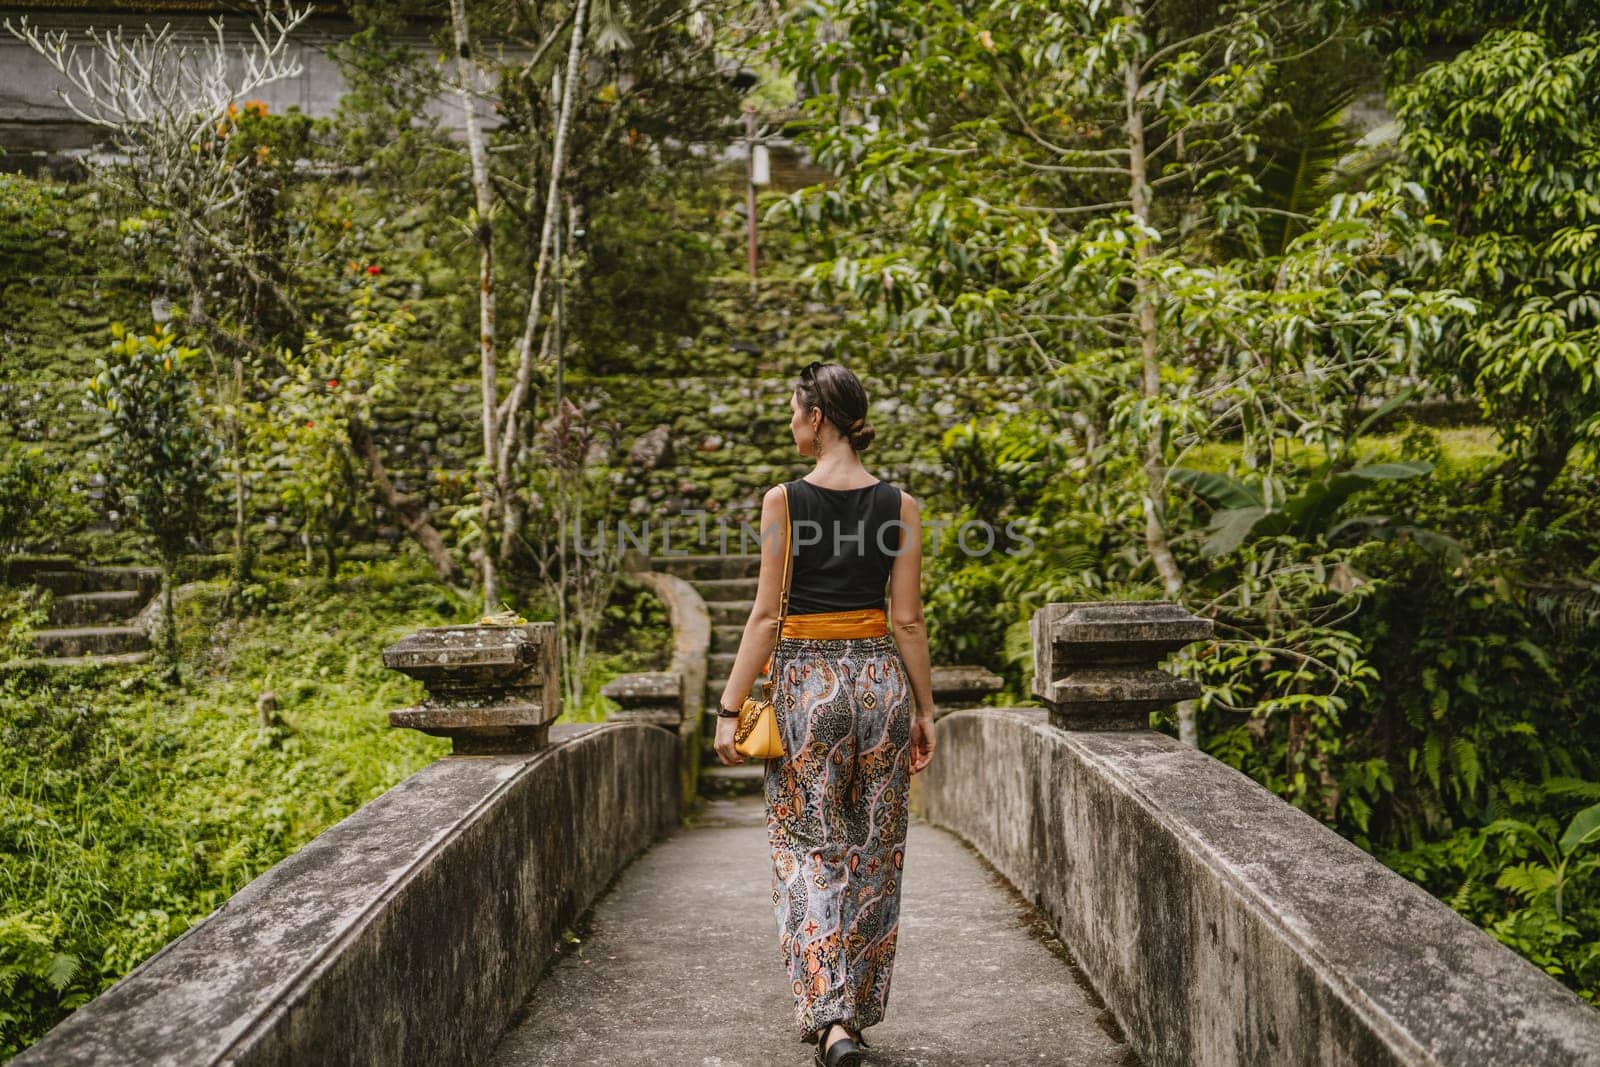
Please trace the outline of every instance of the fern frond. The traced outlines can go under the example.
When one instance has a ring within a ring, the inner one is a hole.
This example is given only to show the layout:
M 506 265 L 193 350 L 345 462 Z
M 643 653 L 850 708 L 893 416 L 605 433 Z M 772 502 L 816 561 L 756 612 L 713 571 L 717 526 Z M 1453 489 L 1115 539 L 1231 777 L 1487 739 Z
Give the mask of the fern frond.
M 1502 870 L 1496 881 L 1496 885 L 1509 891 L 1529 903 L 1554 888 L 1557 879 L 1554 871 L 1540 864 L 1530 862 L 1510 866 Z

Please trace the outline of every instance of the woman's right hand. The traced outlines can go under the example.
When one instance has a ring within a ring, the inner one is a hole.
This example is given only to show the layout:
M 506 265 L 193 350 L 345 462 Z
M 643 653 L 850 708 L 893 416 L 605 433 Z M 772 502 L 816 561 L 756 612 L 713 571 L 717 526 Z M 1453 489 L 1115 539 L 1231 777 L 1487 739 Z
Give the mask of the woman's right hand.
M 914 774 L 923 770 L 931 761 L 935 746 L 935 732 L 933 716 L 914 715 L 912 719 L 910 744 L 911 754 L 910 773 Z
M 718 716 L 713 746 L 721 764 L 732 766 L 745 763 L 745 757 L 736 750 L 734 738 L 739 720 L 735 717 L 726 717 Z

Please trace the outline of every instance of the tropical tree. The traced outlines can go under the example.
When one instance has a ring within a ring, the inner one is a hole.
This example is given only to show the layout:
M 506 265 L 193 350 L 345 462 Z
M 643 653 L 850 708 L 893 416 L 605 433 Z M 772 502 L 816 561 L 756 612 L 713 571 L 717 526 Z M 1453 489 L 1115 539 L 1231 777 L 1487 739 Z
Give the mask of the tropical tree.
M 956 368 L 1035 373 L 1046 408 L 1089 419 L 1098 456 L 1139 457 L 1143 554 L 1162 593 L 1181 598 L 1186 583 L 1169 518 L 1169 470 L 1191 447 L 1230 431 L 1241 435 L 1243 462 L 1267 493 L 1260 506 L 1274 511 L 1273 474 L 1289 469 L 1287 445 L 1316 444 L 1338 466 L 1366 401 L 1415 371 L 1422 350 L 1471 305 L 1449 293 L 1415 291 L 1396 283 L 1431 227 L 1419 192 L 1395 179 L 1347 192 L 1314 181 L 1329 172 L 1339 136 L 1329 115 L 1348 86 L 1336 79 L 1319 99 L 1302 65 L 1342 40 L 1342 7 L 1263 0 L 1204 7 L 1168 0 L 1081 0 L 1040 6 L 989 2 L 925 4 L 839 0 L 810 6 L 787 22 L 779 48 L 807 94 L 805 139 L 839 181 L 798 193 L 783 206 L 823 242 L 825 257 L 811 276 L 877 310 L 893 351 Z M 1263 137 L 1288 128 L 1316 145 L 1259 159 Z
M 268 385 L 267 399 L 251 408 L 252 438 L 260 443 L 262 467 L 283 472 L 280 500 L 302 518 L 301 531 L 308 569 L 312 569 L 314 549 L 321 545 L 324 573 L 331 578 L 337 574 L 338 540 L 368 494 L 359 473 L 371 449 L 372 407 L 396 394 L 403 364 L 395 352 L 416 317 L 403 307 L 386 315 L 375 305 L 373 277 L 369 275 L 354 290 L 344 337 L 313 325 L 301 351 L 284 350 L 279 358 L 285 372 Z M 441 540 L 430 545 L 424 538 L 424 547 L 429 549 L 436 571 L 445 577 L 455 566 Z
M 536 396 L 548 390 L 551 411 L 561 410 L 568 296 L 585 260 L 575 250 L 592 217 L 603 214 L 609 197 L 655 172 L 698 170 L 706 165 L 691 146 L 712 139 L 736 112 L 736 93 L 722 73 L 712 19 L 766 10 L 759 4 L 704 5 L 684 0 L 601 1 L 537 6 L 455 1 L 450 8 L 455 77 L 449 83 L 468 116 L 468 167 L 474 196 L 463 228 L 478 247 L 477 302 L 483 456 L 473 501 L 460 517 L 470 528 L 486 611 L 500 604 L 500 571 L 525 546 L 524 515 L 540 505 L 527 495 Z M 503 122 L 492 134 L 481 129 L 491 89 Z M 494 43 L 521 46 L 495 55 L 482 42 L 492 24 Z M 507 286 L 507 278 L 526 280 L 521 287 Z
M 306 321 L 294 280 L 314 254 L 290 234 L 279 205 L 291 156 L 264 135 L 265 104 L 252 98 L 268 86 L 302 72 L 290 42 L 311 11 L 310 5 L 250 0 L 251 32 L 242 42 L 229 42 L 223 17 L 209 18 L 210 34 L 191 40 L 176 33 L 172 24 L 146 25 L 138 34 L 90 28 L 82 45 L 66 30 L 53 31 L 30 25 L 25 15 L 3 25 L 46 60 L 65 83 L 57 95 L 78 118 L 103 135 L 110 152 L 89 159 L 92 177 L 120 204 L 133 205 L 140 227 L 161 226 L 173 249 L 171 286 L 185 294 L 186 324 L 210 358 L 215 353 L 225 362 L 212 370 L 232 469 L 235 570 L 231 592 L 236 595 L 250 570 L 251 547 L 247 537 L 245 452 L 240 413 L 274 343 L 297 345 Z
M 1314 211 L 1272 205 L 1253 162 L 1265 122 L 1282 113 L 1280 67 L 1334 40 L 1337 10 L 1321 5 L 1261 2 L 1202 9 L 1174 2 L 1080 0 L 1062 5 L 842 3 L 815 6 L 788 23 L 782 51 L 810 89 L 807 139 L 840 178 L 837 187 L 804 191 L 787 205 L 807 225 L 832 227 L 852 244 L 833 243 L 813 276 L 882 309 L 898 342 L 961 365 L 1040 369 L 1047 389 L 1097 402 L 1100 422 L 1144 458 L 1144 545 L 1168 596 L 1181 590 L 1184 577 L 1168 543 L 1166 472 L 1176 448 L 1229 424 L 1243 428 L 1250 460 L 1271 463 L 1271 440 L 1341 437 L 1359 399 L 1412 360 L 1440 305 L 1387 283 L 1383 276 L 1406 231 L 1420 226 L 1421 204 L 1398 187 L 1330 198 Z M 1229 243 L 1252 254 L 1228 259 Z
M 113 322 L 111 345 L 88 384 L 89 402 L 102 413 L 111 446 L 103 463 L 109 487 L 154 543 L 162 565 L 164 649 L 174 679 L 179 668 L 174 597 L 174 575 L 178 561 L 197 543 L 204 529 L 219 463 L 219 448 L 201 419 L 198 395 L 191 375 L 200 350 L 175 344 L 175 335 L 159 323 L 150 335 L 140 336 Z
M 1600 93 L 1600 33 L 1562 42 L 1529 30 L 1496 30 L 1449 61 L 1433 65 L 1397 91 L 1401 163 L 1447 228 L 1433 237 L 1444 249 L 1430 280 L 1463 291 L 1481 302 L 1483 314 L 1434 351 L 1428 365 L 1440 380 L 1472 390 L 1511 451 L 1505 472 L 1511 504 L 1537 505 L 1576 447 L 1600 456 L 1600 129 L 1600 117 L 1592 103 Z

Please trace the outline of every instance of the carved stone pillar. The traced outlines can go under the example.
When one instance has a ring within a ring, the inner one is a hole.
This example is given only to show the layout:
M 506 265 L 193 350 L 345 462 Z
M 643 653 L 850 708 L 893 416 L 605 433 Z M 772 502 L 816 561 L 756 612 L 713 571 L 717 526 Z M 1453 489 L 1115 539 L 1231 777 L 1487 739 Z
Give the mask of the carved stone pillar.
M 1052 724 L 1070 730 L 1146 730 L 1150 711 L 1201 695 L 1199 684 L 1155 668 L 1165 655 L 1192 642 L 1211 637 L 1213 621 L 1192 614 L 1176 604 L 1161 601 L 1056 602 L 1037 609 L 1031 621 L 1035 667 L 1032 692 L 1048 707 Z
M 452 754 L 481 754 L 530 751 L 547 743 L 549 725 L 560 715 L 559 650 L 555 623 L 538 622 L 510 626 L 472 625 L 425 628 L 382 650 L 384 665 L 424 682 L 429 695 L 418 705 L 389 712 L 390 726 L 410 728 L 452 739 Z

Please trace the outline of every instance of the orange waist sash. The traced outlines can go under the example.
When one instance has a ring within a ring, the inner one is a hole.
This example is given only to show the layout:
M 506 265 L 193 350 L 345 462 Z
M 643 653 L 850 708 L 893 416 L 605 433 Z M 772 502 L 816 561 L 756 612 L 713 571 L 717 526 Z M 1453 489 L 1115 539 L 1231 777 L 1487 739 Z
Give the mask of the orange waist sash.
M 879 608 L 865 609 L 795 615 L 785 615 L 780 638 L 820 639 L 881 637 L 889 633 L 886 610 Z

